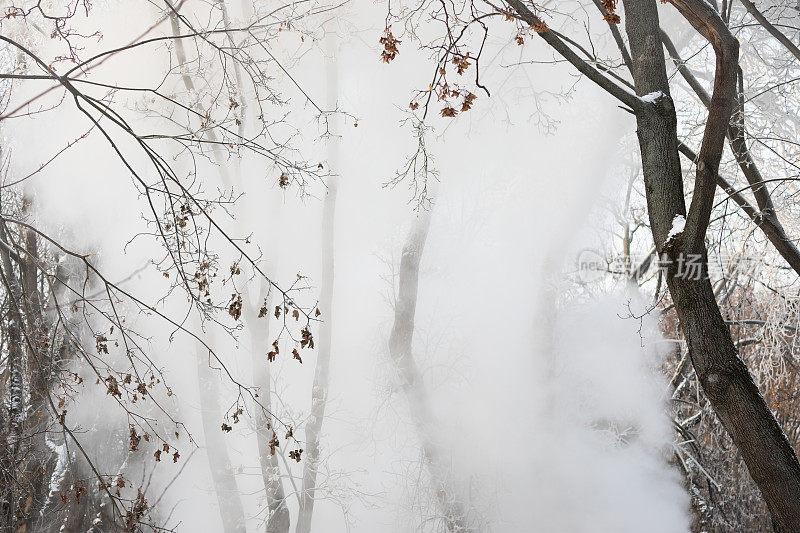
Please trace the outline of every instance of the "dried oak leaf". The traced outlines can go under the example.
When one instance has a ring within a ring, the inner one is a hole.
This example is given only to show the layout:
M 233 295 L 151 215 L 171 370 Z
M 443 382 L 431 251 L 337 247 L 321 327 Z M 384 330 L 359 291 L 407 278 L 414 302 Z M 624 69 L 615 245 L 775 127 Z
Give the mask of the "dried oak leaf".
M 381 61 L 387 63 L 388 63 L 395 59 L 399 52 L 398 45 L 402 42 L 394 37 L 388 25 L 385 29 L 384 34 L 379 40 L 379 42 L 384 48 L 381 54 Z

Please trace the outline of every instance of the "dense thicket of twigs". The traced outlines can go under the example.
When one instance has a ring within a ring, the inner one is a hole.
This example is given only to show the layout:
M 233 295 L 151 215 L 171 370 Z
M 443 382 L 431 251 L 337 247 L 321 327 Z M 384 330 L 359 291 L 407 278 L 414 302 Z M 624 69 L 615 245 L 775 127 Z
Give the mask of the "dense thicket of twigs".
M 268 431 L 277 422 L 269 411 L 269 398 L 259 399 L 258 390 L 234 377 L 188 317 L 195 316 L 233 335 L 242 328 L 243 311 L 263 322 L 276 320 L 273 352 L 283 343 L 300 350 L 314 348 L 312 327 L 319 321 L 314 302 L 299 296 L 308 288 L 301 275 L 291 286 L 278 286 L 266 272 L 257 246 L 250 245 L 247 228 L 229 231 L 238 193 L 227 168 L 239 157 L 259 159 L 265 181 L 300 191 L 326 175 L 322 165 L 304 161 L 298 150 L 299 131 L 294 127 L 280 88 L 293 87 L 302 96 L 273 43 L 281 31 L 312 42 L 319 18 L 333 7 L 313 1 L 280 5 L 243 2 L 234 22 L 225 3 L 152 2 L 150 22 L 129 42 L 102 49 L 104 25 L 88 1 L 49 2 L 23 1 L 5 2 L 0 23 L 2 103 L 0 119 L 5 134 L 11 122 L 49 113 L 83 122 L 85 133 L 30 172 L 16 163 L 11 147 L 3 145 L 0 221 L 0 262 L 2 306 L 0 325 L 0 528 L 4 531 L 95 531 L 161 529 L 169 522 L 169 510 L 158 508 L 163 492 L 152 493 L 153 463 L 166 461 L 180 465 L 197 445 L 183 425 L 171 389 L 149 341 L 135 326 L 143 316 L 195 341 L 199 359 L 238 391 L 234 403 L 221 409 L 216 431 L 226 432 L 246 411 L 259 413 Z M 53 231 L 35 211 L 25 183 L 89 136 L 98 139 L 133 179 L 145 211 L 145 228 L 135 238 L 156 240 L 163 253 L 151 261 L 168 287 L 161 301 L 144 301 L 126 281 L 107 277 L 96 250 L 74 248 L 73 227 Z M 140 85 L 123 85 L 102 76 L 104 62 L 139 53 L 149 54 L 154 64 L 167 66 L 154 83 L 147 75 Z M 290 430 L 272 434 L 272 445 L 300 459 L 300 451 Z M 89 417 L 74 412 L 95 400 L 115 405 L 118 410 L 92 409 Z M 244 300 L 251 282 L 261 291 L 253 314 Z M 162 305 L 175 295 L 187 304 L 175 315 Z M 308 102 L 324 127 L 328 113 Z

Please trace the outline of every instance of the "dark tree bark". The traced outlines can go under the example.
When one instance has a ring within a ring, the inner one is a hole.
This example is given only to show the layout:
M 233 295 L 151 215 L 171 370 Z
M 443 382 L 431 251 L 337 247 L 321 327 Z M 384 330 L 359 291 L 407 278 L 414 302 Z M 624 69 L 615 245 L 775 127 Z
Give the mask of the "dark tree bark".
M 714 88 L 709 105 L 709 115 L 697 164 L 695 187 L 684 231 L 676 238 L 668 239 L 675 217 L 685 214 L 681 171 L 678 158 L 677 121 L 666 74 L 665 61 L 659 33 L 656 0 L 624 0 L 626 23 L 634 68 L 633 72 L 637 94 L 663 93 L 652 106 L 638 110 L 636 114 L 649 214 L 654 240 L 660 254 L 666 254 L 674 261 L 690 255 L 702 255 L 705 272 L 697 279 L 679 275 L 675 263 L 668 268 L 666 278 L 697 375 L 712 406 L 743 458 L 751 475 L 761 491 L 772 516 L 775 530 L 781 532 L 800 531 L 800 465 L 792 448 L 765 402 L 737 351 L 721 314 L 705 269 L 706 252 L 704 239 L 713 203 L 715 183 L 725 139 L 735 102 L 738 53 L 738 44 L 712 6 L 699 0 L 674 0 L 674 4 L 684 16 L 713 46 L 717 59 Z
M 737 94 L 735 111 L 728 127 L 727 135 L 731 149 L 743 174 L 750 185 L 757 204 L 757 209 L 719 175 L 716 176 L 716 182 L 743 210 L 761 230 L 793 270 L 800 276 L 800 251 L 786 233 L 775 209 L 763 177 L 747 145 L 744 123 L 744 104 L 741 88 Z M 677 49 L 667 34 L 662 31 L 661 35 L 663 43 L 681 75 L 706 107 L 710 105 L 711 98 L 681 58 Z M 699 162 L 698 156 L 686 145 L 679 144 L 679 151 L 695 163 Z M 741 69 L 739 69 L 739 82 L 741 85 Z
M 649 98 L 631 100 L 627 91 L 584 62 L 549 29 L 538 34 L 557 52 L 595 83 L 632 109 L 636 117 L 651 230 L 659 256 L 672 260 L 665 276 L 698 378 L 713 408 L 741 455 L 764 498 L 773 520 L 774 529 L 780 533 L 800 531 L 800 464 L 793 449 L 764 400 L 738 353 L 718 306 L 707 272 L 706 233 L 713 205 L 721 155 L 735 105 L 738 62 L 738 43 L 712 5 L 702 0 L 672 0 L 673 5 L 712 46 L 717 57 L 713 93 L 708 103 L 709 114 L 700 152 L 696 157 L 697 165 L 694 191 L 688 215 L 684 200 L 675 108 L 671 98 L 660 34 L 656 0 L 623 0 L 636 94 Z M 542 22 L 521 0 L 504 0 L 531 27 L 542 27 Z M 679 261 L 698 256 L 703 269 L 699 276 L 679 275 Z M 686 217 L 684 230 L 670 237 L 675 217 Z
M 741 2 L 750 15 L 754 17 L 763 28 L 767 31 L 787 49 L 796 59 L 800 61 L 800 48 L 795 44 L 763 15 L 750 0 L 741 0 Z

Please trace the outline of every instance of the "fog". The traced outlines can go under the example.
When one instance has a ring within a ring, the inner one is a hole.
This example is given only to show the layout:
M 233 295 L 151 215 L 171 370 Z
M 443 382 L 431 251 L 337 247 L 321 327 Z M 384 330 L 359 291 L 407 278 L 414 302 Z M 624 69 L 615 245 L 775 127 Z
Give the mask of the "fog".
M 688 495 L 671 461 L 673 437 L 665 410 L 667 383 L 659 370 L 663 349 L 656 322 L 640 317 L 647 304 L 635 290 L 621 286 L 593 292 L 574 285 L 575 262 L 581 249 L 598 246 L 608 215 L 604 198 L 614 197 L 624 180 L 610 162 L 636 128 L 632 117 L 607 101 L 609 97 L 559 64 L 528 71 L 513 64 L 520 59 L 516 45 L 491 41 L 481 80 L 495 95 L 480 94 L 473 111 L 454 120 L 435 116 L 425 137 L 438 175 L 430 180 L 430 200 L 420 203 L 410 179 L 388 184 L 416 148 L 406 109 L 411 94 L 426 83 L 434 65 L 408 41 L 392 65 L 379 62 L 384 6 L 356 0 L 330 26 L 331 34 L 291 65 L 294 80 L 319 105 L 331 105 L 351 115 L 331 119 L 334 138 L 326 138 L 316 114 L 292 81 L 278 77 L 284 95 L 291 103 L 303 153 L 338 178 L 335 219 L 333 305 L 320 316 L 332 324 L 330 387 L 321 440 L 321 463 L 312 531 L 434 531 L 440 514 L 413 417 L 388 348 L 401 252 L 413 222 L 430 209 L 430 230 L 421 260 L 413 350 L 435 421 L 432 432 L 452 482 L 477 532 L 688 531 Z M 146 202 L 102 136 L 95 131 L 25 183 L 40 224 L 62 233 L 75 248 L 93 253 L 106 276 L 205 340 L 239 383 L 253 385 L 251 353 L 259 350 L 272 375 L 272 413 L 295 429 L 302 447 L 317 355 L 305 350 L 302 363 L 292 358 L 286 339 L 275 362 L 266 362 L 266 345 L 256 347 L 247 327 L 229 334 L 210 321 L 201 326 L 180 292 L 165 296 L 170 283 L 151 264 L 164 250 L 146 231 Z M 205 191 L 230 188 L 239 196 L 228 215 L 214 212 L 225 229 L 248 242 L 248 250 L 283 288 L 302 277 L 306 288 L 294 298 L 313 309 L 320 293 L 324 181 L 283 189 L 265 162 L 248 153 L 227 158 L 231 185 L 224 184 L 212 158 L 194 160 Z M 181 435 L 179 461 L 153 462 L 148 451 L 130 469 L 131 478 L 149 479 L 167 527 L 183 531 L 224 530 L 206 456 L 195 359 L 202 350 L 196 340 L 155 314 L 146 315 L 127 303 L 129 326 L 135 326 L 175 395 L 163 399 L 194 442 Z M 3 135 L 21 175 L 38 166 L 45 157 L 92 126 L 67 102 L 46 115 L 4 127 Z M 224 434 L 250 531 L 262 531 L 267 514 L 251 405 L 240 423 Z M 71 420 L 98 449 L 107 429 L 127 424 L 107 394 L 87 375 L 87 391 L 70 410 Z M 102 50 L 129 41 L 151 24 L 156 11 L 147 4 L 110 2 L 94 6 L 93 21 L 103 20 Z M 160 79 L 169 63 L 142 50 L 99 66 L 90 77 L 122 84 Z M 118 97 L 135 126 L 150 132 L 166 119 L 141 114 L 148 97 L 120 93 Z M 214 360 L 209 363 L 220 384 L 219 404 L 225 413 L 239 392 Z M 244 268 L 237 285 L 255 306 L 263 297 L 251 269 Z M 222 274 L 239 255 L 215 236 Z M 287 477 L 288 504 L 294 525 L 299 503 Z M 186 176 L 194 169 L 172 149 L 179 175 Z M 290 461 L 292 477 L 299 483 L 304 462 Z M 167 433 L 174 429 L 162 415 L 152 414 Z M 168 90 L 180 90 L 178 78 L 167 81 Z M 285 54 L 299 44 L 287 36 Z M 47 41 L 36 45 L 39 53 L 47 56 Z M 331 90 L 331 72 L 338 76 L 338 89 Z M 528 98 L 532 80 L 540 96 Z

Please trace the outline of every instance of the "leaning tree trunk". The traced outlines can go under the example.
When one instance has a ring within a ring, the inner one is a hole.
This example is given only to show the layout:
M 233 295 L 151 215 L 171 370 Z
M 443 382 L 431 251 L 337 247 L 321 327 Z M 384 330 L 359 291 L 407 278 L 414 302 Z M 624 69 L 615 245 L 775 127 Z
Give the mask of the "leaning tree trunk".
M 336 178 L 331 178 L 328 182 L 328 190 L 323 209 L 324 232 L 323 241 L 323 269 L 321 279 L 321 291 L 319 307 L 324 312 L 318 343 L 317 359 L 313 383 L 311 411 L 305 434 L 306 455 L 303 471 L 302 491 L 300 497 L 300 507 L 296 533 L 310 533 L 314 505 L 318 470 L 320 462 L 320 435 L 326 408 L 329 384 L 331 346 L 333 283 L 333 225 L 336 191 Z
M 274 421 L 269 413 L 271 406 L 270 397 L 271 393 L 270 370 L 265 356 L 266 350 L 253 349 L 253 374 L 254 384 L 259 388 L 259 400 L 261 405 L 256 407 L 256 412 L 254 418 L 258 448 L 259 460 L 269 513 L 266 529 L 267 533 L 287 533 L 290 528 L 290 515 L 287 503 L 277 454 L 270 452 L 270 442 L 274 436 Z M 262 341 L 264 337 L 263 332 L 258 330 L 257 334 L 251 334 L 254 348 L 260 346 L 265 349 L 268 343 Z M 272 302 L 268 301 L 267 306 Z
M 745 116 L 742 72 L 740 67 L 738 73 L 739 88 L 736 100 L 737 104 L 728 128 L 728 136 L 730 147 L 741 170 L 751 187 L 752 192 L 756 200 L 757 209 L 742 195 L 742 191 L 737 191 L 725 180 L 718 173 L 715 178 L 717 183 L 742 209 L 752 221 L 756 224 L 794 271 L 800 276 L 800 252 L 793 240 L 789 238 L 774 207 L 770 194 L 763 177 L 747 145 L 747 134 L 744 121 Z M 678 71 L 706 108 L 710 105 L 711 98 L 681 57 L 675 45 L 666 33 L 661 31 L 662 40 Z M 679 143 L 679 151 L 696 164 L 699 158 L 687 145 Z
M 270 340 L 269 319 L 258 317 L 262 302 L 267 309 L 272 309 L 273 303 L 272 290 L 262 278 L 258 295 L 267 294 L 263 302 L 256 301 L 250 303 L 245 315 L 250 331 L 253 384 L 259 389 L 259 405 L 256 405 L 254 418 L 259 460 L 269 513 L 266 526 L 267 533 L 287 533 L 290 529 L 290 514 L 287 502 L 277 453 L 270 444 L 275 435 L 274 430 L 275 419 L 272 415 L 272 387 L 270 365 L 266 355 Z M 279 222 L 280 196 L 274 191 L 270 191 L 270 200 L 267 205 L 264 226 L 269 230 L 269 238 L 266 251 L 270 256 L 269 264 L 265 269 L 266 275 L 272 277 L 276 270 L 280 231 Z
M 259 389 L 258 401 L 254 408 L 254 421 L 259 461 L 269 514 L 266 523 L 266 533 L 288 533 L 290 526 L 290 517 L 278 457 L 270 444 L 274 436 L 274 420 L 271 413 L 271 375 L 266 355 L 270 331 L 268 319 L 258 318 L 262 304 L 268 309 L 272 308 L 272 290 L 262 277 L 256 302 L 250 301 L 243 314 L 250 332 L 252 373 L 253 385 Z M 274 276 L 278 249 L 280 196 L 271 191 L 265 217 L 261 222 L 268 232 L 267 252 L 270 256 L 269 265 L 264 272 L 270 279 Z M 240 102 L 238 128 L 238 137 L 244 138 L 251 113 L 240 67 L 238 61 L 233 61 L 233 69 Z M 232 26 L 225 0 L 214 0 L 221 11 L 224 28 L 228 31 Z M 214 151 L 223 183 L 230 182 L 225 163 L 221 158 L 219 151 Z M 237 164 L 233 184 L 245 190 L 241 168 L 241 158 L 236 158 Z M 242 15 L 247 22 L 251 19 L 253 7 L 251 0 L 241 0 Z M 184 85 L 191 90 L 191 79 L 184 75 Z M 227 39 L 231 46 L 235 48 L 235 43 L 229 33 Z M 185 51 L 180 50 L 179 57 L 185 61 Z M 266 292 L 267 296 L 264 301 L 257 300 Z
M 456 492 L 452 487 L 441 449 L 435 437 L 436 425 L 422 376 L 417 367 L 412 352 L 412 345 L 418 289 L 419 267 L 426 241 L 430 224 L 430 211 L 424 209 L 416 219 L 402 251 L 394 321 L 389 340 L 390 355 L 398 372 L 402 388 L 408 401 L 410 414 L 418 435 L 428 471 L 436 491 L 436 496 L 444 516 L 445 526 L 448 531 L 459 532 L 473 531 L 468 526 L 465 512 Z
M 196 355 L 196 360 L 200 402 L 201 418 L 204 434 L 208 463 L 225 533 L 245 533 L 245 514 L 229 455 L 225 434 L 222 430 L 222 414 L 219 406 L 220 398 L 219 383 L 210 366 L 209 357 L 200 349 Z
M 666 273 L 666 278 L 695 369 L 707 398 L 736 446 L 763 495 L 772 517 L 775 530 L 779 532 L 800 532 L 800 465 L 792 448 L 765 402 L 737 351 L 716 301 L 707 273 L 704 238 L 713 204 L 715 180 L 734 103 L 738 46 L 711 5 L 699 0 L 672 0 L 675 5 L 693 26 L 711 42 L 717 55 L 717 68 L 707 124 L 698 161 L 695 188 L 684 231 L 669 237 L 675 217 L 687 215 L 684 201 L 681 169 L 678 157 L 677 122 L 674 105 L 670 96 L 664 56 L 659 34 L 656 0 L 624 0 L 627 33 L 630 41 L 636 90 L 639 95 L 661 93 L 650 105 L 642 107 L 636 114 L 648 209 L 653 236 L 659 255 L 671 261 Z M 677 262 L 694 257 L 701 257 L 702 271 L 700 276 L 680 275 Z
M 329 384 L 329 373 L 331 349 L 333 288 L 334 278 L 334 225 L 338 178 L 332 174 L 327 183 L 327 191 L 323 205 L 322 228 L 322 270 L 320 284 L 320 297 L 319 308 L 322 312 L 323 319 L 317 344 L 318 350 L 312 392 L 311 411 L 305 434 L 306 457 L 304 467 L 298 519 L 296 533 L 309 533 L 314 509 L 317 476 L 320 460 L 320 434 L 325 413 Z M 329 109 L 335 109 L 338 97 L 338 74 L 335 58 L 335 38 L 328 35 L 326 46 L 329 55 L 326 66 L 327 86 L 327 105 Z M 327 139 L 328 166 L 335 173 L 338 169 L 338 140 L 332 136 Z
M 250 330 L 253 385 L 258 388 L 258 405 L 254 406 L 254 420 L 259 460 L 269 513 L 266 526 L 267 533 L 288 533 L 290 526 L 290 514 L 288 509 L 278 457 L 270 445 L 274 435 L 274 420 L 271 412 L 272 406 L 271 401 L 272 387 L 269 363 L 266 357 L 267 348 L 269 344 L 269 320 L 258 316 L 260 305 L 250 304 L 245 316 Z M 262 304 L 268 309 L 272 308 L 273 299 L 270 292 Z M 273 254 L 272 262 L 277 246 L 273 245 L 267 250 Z M 267 224 L 271 231 L 277 231 L 276 224 Z M 268 269 L 266 274 L 271 275 L 274 269 Z
M 218 384 L 208 365 L 208 359 L 200 351 L 197 355 L 197 372 L 200 396 L 201 418 L 205 436 L 208 461 L 223 523 L 224 532 L 245 532 L 245 518 L 243 506 L 232 469 L 227 447 L 221 428 L 222 415 L 218 403 L 220 399 Z M 218 170 L 225 186 L 231 184 L 226 163 L 223 158 L 216 133 L 211 127 L 204 132 L 212 144 L 212 152 L 218 165 Z M 180 4 L 175 8 L 168 4 L 172 34 L 177 37 L 180 33 L 180 18 L 177 10 Z M 180 70 L 187 66 L 187 57 L 182 39 L 174 39 L 175 48 Z M 189 74 L 182 72 L 181 77 L 187 92 L 195 92 L 194 82 Z M 227 25 L 227 12 L 223 11 L 225 21 Z

